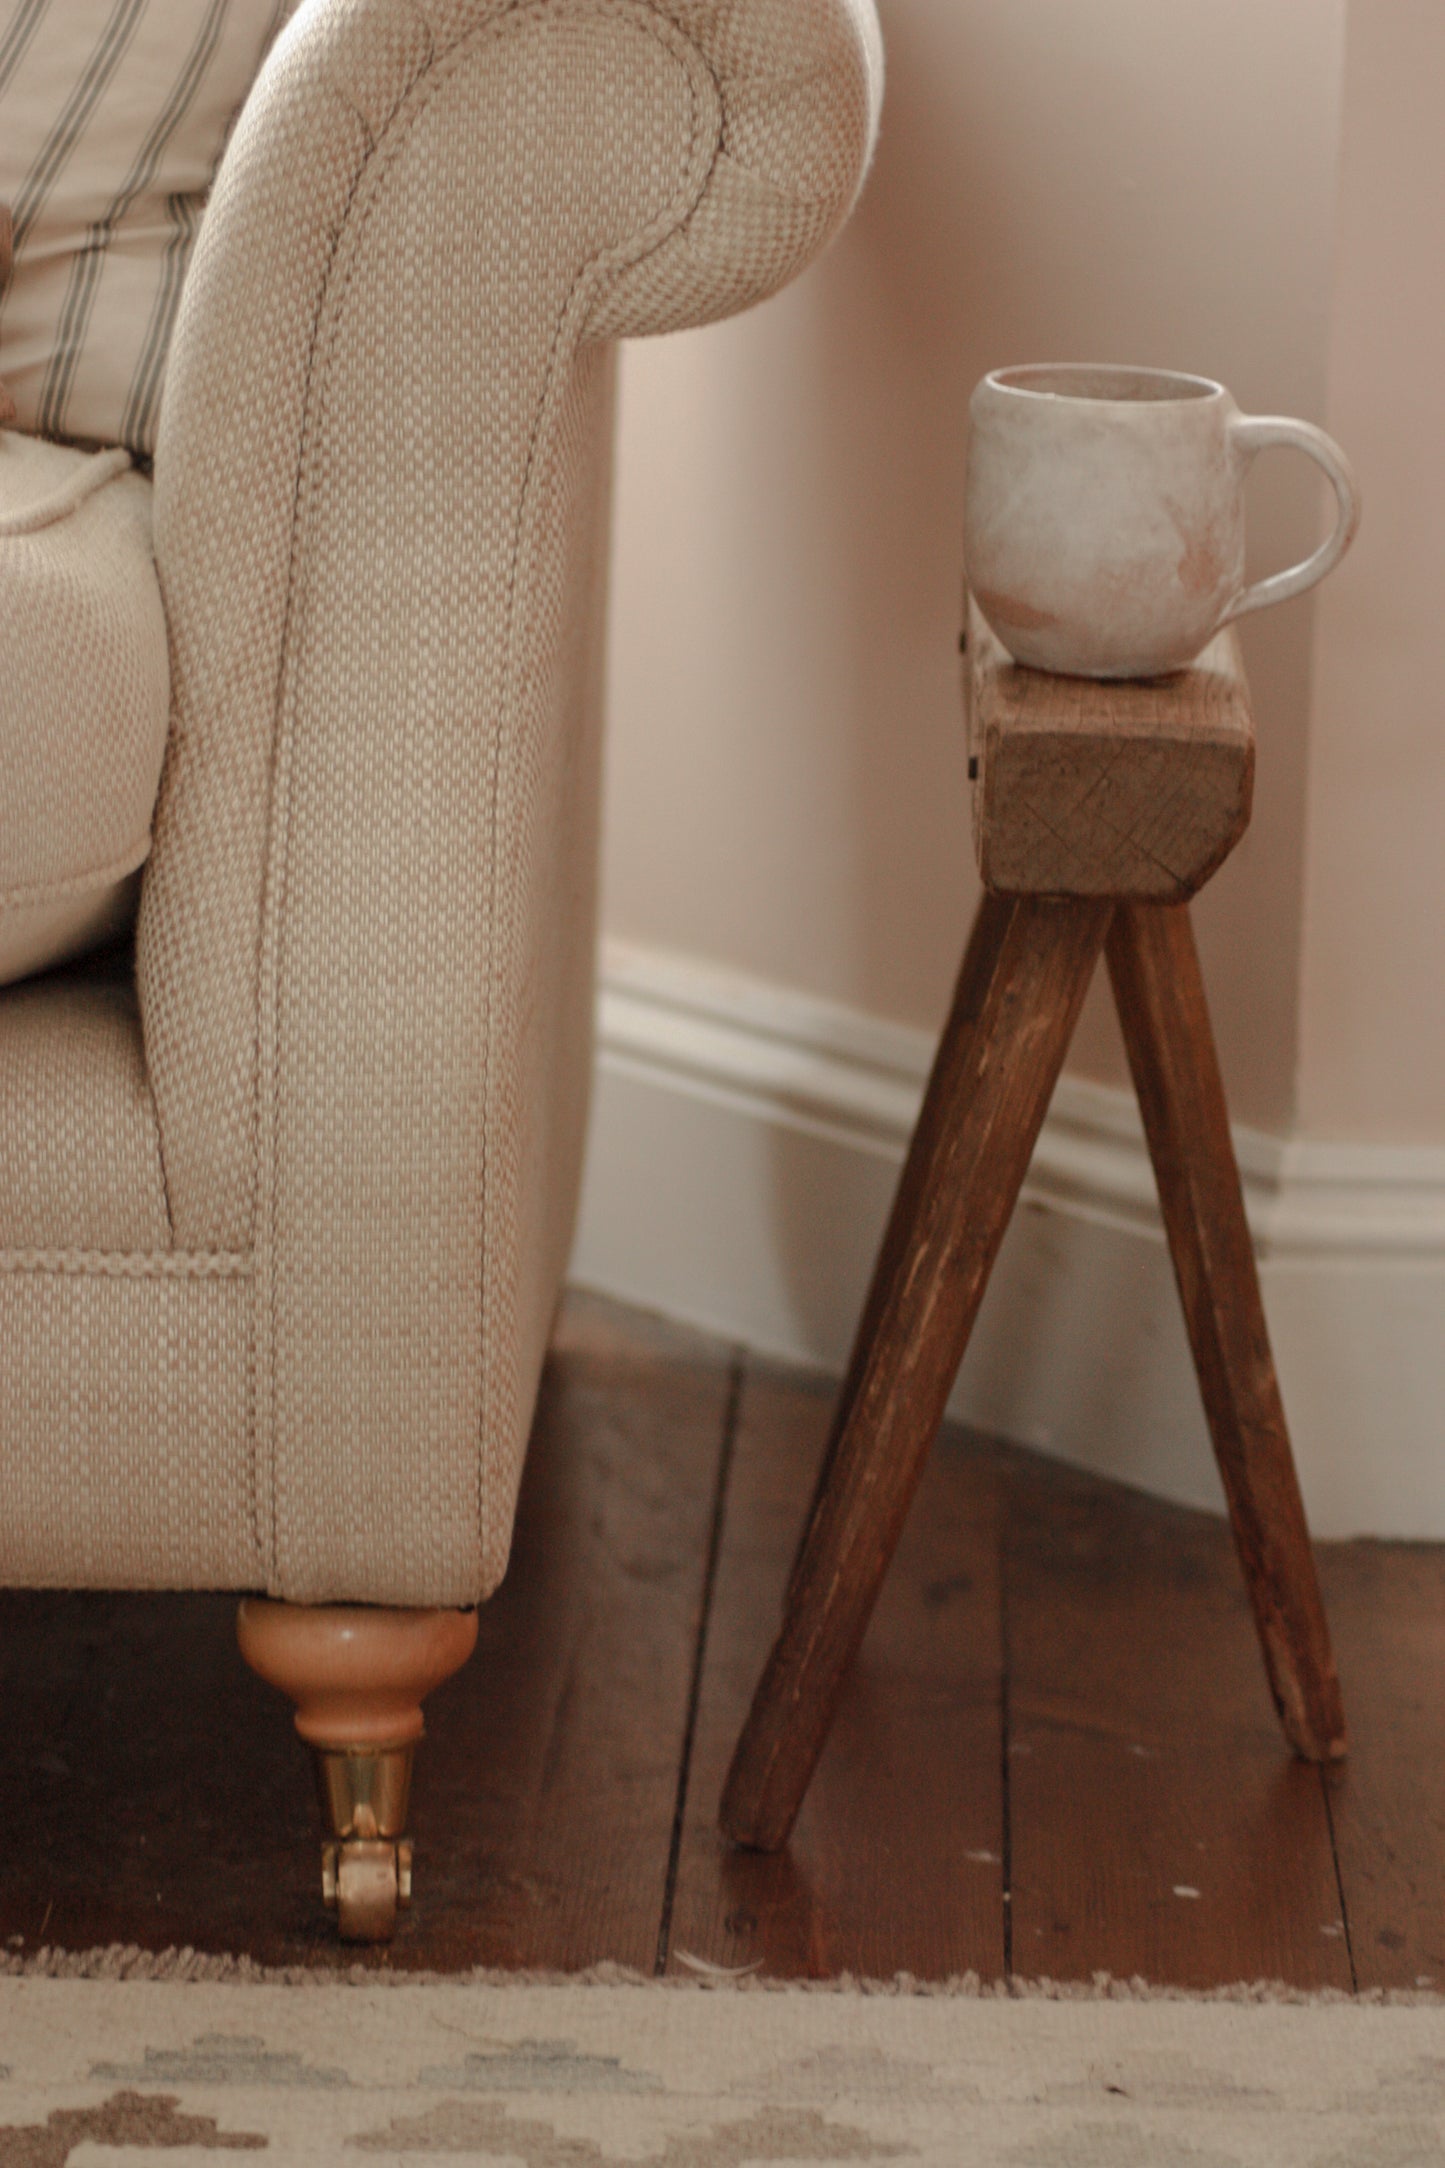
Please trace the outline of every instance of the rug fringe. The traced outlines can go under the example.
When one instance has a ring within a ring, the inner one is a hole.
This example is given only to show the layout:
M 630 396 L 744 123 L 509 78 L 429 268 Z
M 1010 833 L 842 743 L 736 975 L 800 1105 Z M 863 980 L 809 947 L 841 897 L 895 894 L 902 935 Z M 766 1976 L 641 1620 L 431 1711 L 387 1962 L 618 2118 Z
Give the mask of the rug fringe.
M 0 1977 L 315 1987 L 354 1986 L 624 1987 L 712 1993 L 816 1993 L 1032 2001 L 1134 2001 L 1377 2006 L 1437 2006 L 1445 1996 L 1431 1989 L 1307 1990 L 1277 1979 L 1192 1988 L 1152 1983 L 1137 1975 L 1126 1979 L 1099 1972 L 1086 1982 L 1012 1977 L 984 1980 L 973 1971 L 932 1982 L 902 1971 L 886 1979 L 842 1974 L 828 1979 L 789 1979 L 711 1969 L 656 1976 L 608 1961 L 577 1970 L 475 1968 L 454 1972 L 404 1968 L 387 1962 L 268 1966 L 244 1955 L 203 1952 L 188 1946 L 155 1952 L 133 1945 L 113 1945 L 81 1951 L 44 1948 L 28 1955 L 14 1950 L 0 1951 Z

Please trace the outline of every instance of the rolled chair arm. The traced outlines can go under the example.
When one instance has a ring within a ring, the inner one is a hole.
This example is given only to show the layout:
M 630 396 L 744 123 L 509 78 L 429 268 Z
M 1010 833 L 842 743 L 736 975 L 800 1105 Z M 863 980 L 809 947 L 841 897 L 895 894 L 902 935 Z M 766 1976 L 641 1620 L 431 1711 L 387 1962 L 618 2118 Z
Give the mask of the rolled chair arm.
M 771 292 L 799 269 L 846 216 L 871 148 L 880 83 L 872 0 L 310 0 L 278 43 L 236 127 L 196 248 L 172 351 L 156 456 L 155 541 L 172 651 L 173 724 L 141 910 L 138 958 L 142 1021 L 176 1245 L 254 1255 L 258 1520 L 273 1594 L 413 1603 L 474 1601 L 500 1574 L 549 1305 L 569 1240 L 586 1100 L 612 339 L 716 317 Z

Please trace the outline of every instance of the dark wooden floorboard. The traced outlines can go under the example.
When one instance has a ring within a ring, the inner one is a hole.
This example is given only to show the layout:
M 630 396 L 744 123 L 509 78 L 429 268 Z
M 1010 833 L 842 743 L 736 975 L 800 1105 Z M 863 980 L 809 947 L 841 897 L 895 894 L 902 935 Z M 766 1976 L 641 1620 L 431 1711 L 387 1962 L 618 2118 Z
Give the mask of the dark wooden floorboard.
M 650 1971 L 658 1941 L 732 1365 L 720 1345 L 640 1317 L 617 1324 L 603 1306 L 574 1300 L 555 1346 L 528 1468 L 511 1568 L 500 1592 L 481 1612 L 478 1653 L 451 1689 L 464 1704 L 443 1738 L 443 1694 L 436 1695 L 437 1747 L 415 1818 L 418 1848 L 435 1826 L 427 1873 L 429 1913 L 418 1923 L 429 1963 L 577 1969 L 605 1959 Z
M 1362 1542 L 1322 1547 L 1322 1581 L 1337 1651 L 1350 1729 L 1351 1757 L 1328 1781 L 1357 1978 L 1361 1987 L 1445 1987 L 1445 1587 L 1445 1547 Z
M 36 1591 L 0 1597 L 0 1704 L 5 1710 L 4 1748 L 0 1753 L 0 1825 L 6 1833 L 0 1881 L 0 1935 L 13 1947 L 83 1948 L 120 1942 L 155 1949 L 188 1945 L 211 1951 L 249 1950 L 267 1962 L 327 1960 L 329 1937 L 311 1895 L 317 1831 L 309 1768 L 279 1702 L 240 1662 L 234 1639 L 235 1598 L 229 1596 L 62 1594 Z
M 769 1641 L 834 1388 L 752 1365 L 742 1397 L 719 1544 L 670 1917 L 670 1955 L 794 1975 L 1002 1972 L 1008 1911 L 1015 1972 L 1078 1979 L 1099 1970 L 1191 1986 L 1262 1977 L 1339 1986 L 1377 1987 L 1445 1983 L 1445 1546 L 1324 1545 L 1321 1574 L 1344 1685 L 1353 1756 L 1327 1783 L 1289 1757 L 1275 1723 L 1226 1527 L 1026 1454 L 947 1433 L 934 1455 L 789 1853 L 773 1860 L 730 1851 L 715 1831 L 721 1777 Z M 667 1908 L 669 1863 L 735 1364 L 729 1348 L 607 1304 L 572 1298 L 550 1360 L 507 1583 L 482 1616 L 478 1657 L 432 1699 L 415 1800 L 417 1902 L 385 1963 L 398 1967 L 579 1967 L 604 1958 L 651 1970 Z M 238 1661 L 231 1597 L 0 1593 L 0 1940 L 18 1948 L 183 1945 L 324 1967 L 348 1962 L 320 1905 L 310 1769 L 284 1704 Z M 1010 1828 L 1004 1841 L 1002 1723 L 1007 1707 Z M 1008 1850 L 1013 1902 L 1004 1908 L 1001 1856 Z
M 658 1938 L 730 1367 L 727 1350 L 693 1335 L 574 1298 L 550 1358 L 520 1506 L 511 1570 L 500 1594 L 483 1609 L 477 1656 L 429 1701 L 412 1817 L 417 1847 L 416 1901 L 389 1958 L 395 1965 L 576 1967 L 606 1958 L 651 1970 Z M 317 1824 L 307 1755 L 292 1733 L 288 1706 L 251 1676 L 234 1651 L 232 1597 L 35 1595 L 0 1598 L 0 1704 L 7 1714 L 0 1763 L 0 1937 L 75 1949 L 113 1942 L 246 1951 L 265 1964 L 337 1962 L 334 1934 L 318 1902 Z
M 718 1804 L 726 1766 L 780 1615 L 782 1589 L 811 1492 L 836 1387 L 753 1369 L 748 1378 L 736 1437 L 706 1650 L 672 1925 L 671 1970 L 687 1970 L 687 1958 L 784 1977 L 910 1973 L 932 1980 L 973 1969 L 993 1978 L 1002 1970 L 1002 1824 L 995 1455 L 950 1432 L 935 1451 L 789 1847 L 777 1856 L 737 1850 L 718 1833 Z
M 1311 1987 L 1352 1985 L 1328 1820 L 1319 1773 L 1293 1759 L 1275 1721 L 1239 1572 L 1225 1522 L 1014 1454 L 1005 1576 L 1008 1640 L 1013 1968 L 1018 1974 L 1083 1980 L 1100 1971 L 1186 1987 L 1265 1977 Z

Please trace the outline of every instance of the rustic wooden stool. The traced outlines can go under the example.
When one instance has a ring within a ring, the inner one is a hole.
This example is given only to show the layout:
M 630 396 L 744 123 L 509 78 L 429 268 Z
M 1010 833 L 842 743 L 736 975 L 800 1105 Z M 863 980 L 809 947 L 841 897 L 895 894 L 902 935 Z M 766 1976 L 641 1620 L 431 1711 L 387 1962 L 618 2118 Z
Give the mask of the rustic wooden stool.
M 1163 680 L 1113 683 L 1045 675 L 1013 664 L 972 604 L 967 645 L 976 846 L 985 889 L 864 1309 L 810 1514 L 787 1593 L 783 1623 L 735 1752 L 720 1811 L 723 1830 L 739 1843 L 772 1851 L 787 1841 L 936 1433 L 1101 948 L 1107 963 L 1149 1145 L 1197 1373 L 1275 1704 L 1290 1745 L 1311 1762 L 1344 1756 L 1342 1703 L 1271 1352 L 1187 900 L 1221 864 L 1249 821 L 1255 734 L 1235 635 L 1223 632 L 1188 670 Z

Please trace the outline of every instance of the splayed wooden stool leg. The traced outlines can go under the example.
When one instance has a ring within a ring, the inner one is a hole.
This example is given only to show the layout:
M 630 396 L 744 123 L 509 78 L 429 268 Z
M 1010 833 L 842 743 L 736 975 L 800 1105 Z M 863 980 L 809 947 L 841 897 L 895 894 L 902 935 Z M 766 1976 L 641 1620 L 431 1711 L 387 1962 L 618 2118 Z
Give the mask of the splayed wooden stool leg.
M 1269 1339 L 1215 1046 L 1187 905 L 1121 904 L 1107 940 L 1108 967 L 1148 1140 L 1194 1360 L 1272 1693 L 1287 1738 L 1301 1756 L 1316 1763 L 1341 1758 L 1346 1750 L 1342 1700 Z
M 323 1824 L 323 1895 L 346 1941 L 384 1941 L 392 1936 L 397 1909 L 411 1900 L 412 1847 L 406 1831 L 414 1751 L 424 1732 L 421 1701 L 465 1662 L 476 1642 L 475 1612 L 349 1606 L 304 1606 L 247 1597 L 238 1607 L 237 1632 L 242 1655 L 257 1673 L 296 1702 L 295 1728 L 314 1753 Z
M 722 1828 L 737 1842 L 772 1851 L 785 1843 L 827 1735 L 842 1680 L 862 1637 L 937 1430 L 1109 922 L 1110 904 L 989 896 L 980 907 L 854 1352 L 836 1438 L 787 1597 L 784 1621 L 737 1747 L 722 1803 Z

